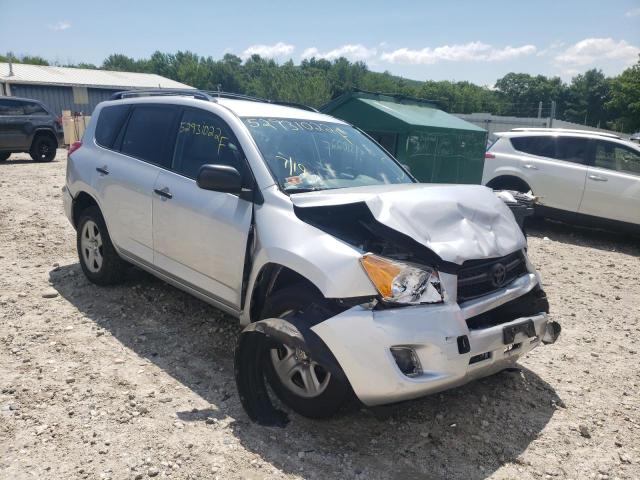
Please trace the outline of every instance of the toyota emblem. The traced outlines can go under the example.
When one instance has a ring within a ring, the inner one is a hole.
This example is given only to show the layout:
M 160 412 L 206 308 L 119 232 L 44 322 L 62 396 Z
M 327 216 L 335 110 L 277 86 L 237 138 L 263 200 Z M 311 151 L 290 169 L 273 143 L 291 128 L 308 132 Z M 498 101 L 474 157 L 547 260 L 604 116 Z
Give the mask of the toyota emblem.
M 496 263 L 496 264 L 492 266 L 489 275 L 491 283 L 493 287 L 498 288 L 504 285 L 506 278 L 506 268 L 504 264 L 500 263 Z

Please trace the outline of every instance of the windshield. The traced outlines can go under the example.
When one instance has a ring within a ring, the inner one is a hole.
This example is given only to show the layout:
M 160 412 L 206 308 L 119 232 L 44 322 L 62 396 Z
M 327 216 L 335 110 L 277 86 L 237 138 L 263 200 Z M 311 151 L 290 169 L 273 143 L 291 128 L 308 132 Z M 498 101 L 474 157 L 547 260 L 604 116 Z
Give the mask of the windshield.
M 413 181 L 393 159 L 371 140 L 354 128 L 344 124 L 290 119 L 258 118 L 243 118 L 262 155 L 282 189 L 287 193 L 397 183 L 412 183 Z

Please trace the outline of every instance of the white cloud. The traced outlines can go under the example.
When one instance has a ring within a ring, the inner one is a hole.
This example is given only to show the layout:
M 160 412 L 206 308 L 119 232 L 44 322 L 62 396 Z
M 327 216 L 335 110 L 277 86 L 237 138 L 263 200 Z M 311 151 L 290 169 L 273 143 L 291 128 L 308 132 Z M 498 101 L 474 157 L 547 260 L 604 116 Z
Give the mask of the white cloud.
M 455 45 L 445 45 L 434 48 L 426 47 L 420 50 L 414 50 L 403 48 L 390 52 L 384 52 L 381 56 L 381 60 L 393 63 L 416 64 L 432 64 L 442 61 L 502 61 L 532 54 L 536 52 L 537 48 L 533 45 L 526 45 L 518 47 L 507 46 L 503 48 L 494 48 L 490 45 L 478 41 Z
M 280 58 L 290 56 L 295 49 L 294 45 L 279 42 L 273 45 L 267 45 L 261 44 L 249 46 L 242 54 L 242 58 L 247 58 L 255 54 L 259 55 L 266 58 Z
M 370 59 L 377 54 L 377 50 L 374 48 L 368 48 L 360 44 L 348 44 L 326 52 L 320 52 L 318 48 L 314 47 L 308 48 L 304 50 L 301 56 L 302 59 L 315 57 L 316 58 L 322 58 L 328 60 L 334 60 L 341 57 L 344 57 L 352 61 L 360 61 Z
M 632 63 L 636 61 L 640 52 L 640 48 L 630 44 L 623 40 L 617 42 L 610 38 L 587 38 L 572 45 L 555 57 L 556 63 L 561 65 L 584 66 L 594 64 L 594 62 L 604 60 L 620 60 L 628 63 Z
M 54 31 L 62 31 L 70 28 L 72 24 L 68 21 L 60 21 L 53 25 L 49 25 L 49 29 L 53 30 Z
M 514 47 L 508 46 L 501 49 L 492 50 L 487 57 L 487 61 L 499 61 L 511 59 L 523 56 L 531 55 L 537 51 L 537 48 L 533 45 L 526 45 L 519 47 Z
M 627 17 L 633 17 L 640 16 L 640 8 L 636 8 L 626 12 L 625 15 Z

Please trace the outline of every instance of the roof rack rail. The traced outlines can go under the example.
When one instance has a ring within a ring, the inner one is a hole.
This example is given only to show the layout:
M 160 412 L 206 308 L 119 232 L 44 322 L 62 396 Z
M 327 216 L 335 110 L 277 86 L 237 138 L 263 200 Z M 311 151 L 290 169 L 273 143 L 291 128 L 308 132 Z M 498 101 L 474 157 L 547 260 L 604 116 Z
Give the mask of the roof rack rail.
M 113 94 L 110 98 L 111 100 L 115 100 L 134 97 L 153 96 L 191 96 L 198 99 L 211 101 L 212 97 L 205 92 L 194 89 L 165 89 L 160 88 L 156 89 L 139 89 L 120 91 Z
M 552 128 L 530 127 L 520 127 L 511 129 L 511 131 L 518 132 L 524 132 L 528 131 L 537 132 L 549 132 L 566 133 L 589 134 L 612 138 L 621 139 L 621 137 L 617 135 L 611 133 L 595 131 L 596 130 L 563 129 L 565 128 Z
M 277 101 L 254 96 L 236 93 L 219 91 L 210 91 L 194 89 L 165 89 L 160 88 L 156 89 L 143 89 L 120 91 L 113 94 L 109 99 L 116 100 L 127 98 L 150 96 L 187 96 L 206 101 L 214 101 L 218 98 L 223 98 L 241 100 L 272 104 L 293 107 L 309 111 L 318 112 L 315 108 L 302 104 L 294 102 Z
M 275 101 L 270 101 L 269 103 L 277 105 L 286 106 L 292 107 L 300 109 L 314 112 L 319 113 L 319 112 L 320 111 L 313 107 L 303 104 L 295 102 Z

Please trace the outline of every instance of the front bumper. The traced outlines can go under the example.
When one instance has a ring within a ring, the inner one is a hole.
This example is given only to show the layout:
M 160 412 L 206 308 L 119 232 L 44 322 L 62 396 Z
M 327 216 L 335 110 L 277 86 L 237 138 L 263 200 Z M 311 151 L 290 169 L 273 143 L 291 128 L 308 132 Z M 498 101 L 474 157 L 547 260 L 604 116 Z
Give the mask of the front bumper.
M 494 308 L 530 291 L 539 284 L 536 274 L 527 274 L 516 280 L 508 287 L 493 295 L 461 305 L 450 303 L 378 310 L 357 306 L 312 327 L 335 356 L 359 399 L 367 406 L 380 405 L 414 398 L 448 389 L 497 372 L 514 364 L 518 358 L 540 344 L 544 337 L 548 339 L 547 314 L 541 312 L 482 329 L 469 329 L 466 320 Z M 412 377 L 404 375 L 397 365 L 389 348 L 397 346 L 409 347 L 414 350 L 422 366 L 422 374 Z M 536 335 L 531 338 L 523 332 L 516 333 L 511 343 L 504 344 L 503 328 L 527 320 L 532 320 Z M 467 336 L 468 346 L 461 351 L 458 338 Z

